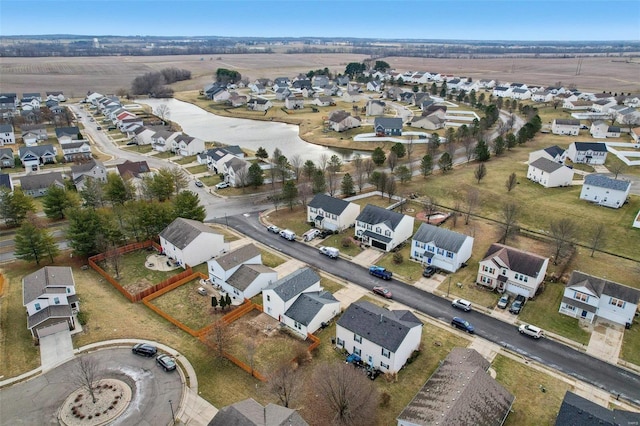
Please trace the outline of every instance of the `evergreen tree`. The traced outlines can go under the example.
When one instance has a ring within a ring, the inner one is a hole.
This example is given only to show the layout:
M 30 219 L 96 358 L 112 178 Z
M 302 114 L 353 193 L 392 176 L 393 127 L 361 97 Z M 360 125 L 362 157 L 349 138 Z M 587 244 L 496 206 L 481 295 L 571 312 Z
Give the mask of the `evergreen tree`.
M 262 147 L 259 147 L 255 155 L 258 158 L 263 159 L 263 160 L 268 158 L 269 156 L 268 152 Z
M 77 194 L 55 185 L 51 185 L 42 199 L 43 211 L 47 217 L 47 218 L 55 220 L 63 219 L 65 209 L 78 207 L 80 203 Z
M 298 189 L 293 181 L 289 180 L 284 183 L 282 190 L 282 194 L 283 200 L 289 204 L 290 210 L 292 210 L 294 204 L 297 199 L 298 193 Z
M 92 256 L 100 252 L 98 245 L 98 236 L 104 234 L 104 226 L 101 217 L 101 211 L 104 215 L 105 210 L 85 209 L 71 209 L 66 212 L 68 220 L 67 238 L 70 246 L 75 254 L 84 257 Z
M 216 297 L 214 296 L 212 296 L 211 301 L 211 306 L 216 310 L 218 306 L 218 301 Z
M 199 221 L 203 221 L 206 216 L 206 211 L 203 205 L 201 205 L 198 194 L 188 190 L 180 192 L 174 199 L 173 202 L 174 213 L 175 217 L 179 217 Z
M 487 143 L 483 140 L 479 140 L 475 148 L 475 155 L 478 161 L 483 162 L 485 162 L 489 160 L 491 155 Z
M 431 155 L 427 154 L 422 157 L 421 161 L 420 168 L 422 174 L 425 178 L 432 173 L 433 169 L 433 160 Z
M 399 142 L 398 142 L 391 147 L 391 151 L 395 153 L 397 157 L 398 158 L 402 158 L 406 156 L 406 149 L 404 144 Z
M 400 180 L 401 183 L 403 184 L 411 180 L 412 178 L 412 172 L 407 166 L 403 165 L 399 167 L 398 167 L 396 171 L 396 174 Z
M 305 177 L 307 181 L 311 181 L 313 179 L 315 171 L 316 171 L 316 167 L 313 161 L 311 160 L 307 160 L 303 165 L 302 175 Z
M 343 178 L 341 184 L 341 191 L 344 196 L 348 196 L 356 194 L 355 193 L 354 183 L 352 178 L 350 174 L 346 173 Z
M 35 205 L 33 199 L 29 196 L 25 195 L 20 189 L 16 189 L 12 192 L 7 188 L 2 188 L 0 191 L 0 215 L 8 226 L 17 226 L 26 218 L 28 214 L 35 211 Z
M 106 199 L 113 205 L 123 205 L 125 202 L 133 199 L 133 194 L 132 187 L 129 181 L 125 181 L 120 175 L 113 173 L 109 173 L 107 176 L 107 181 L 104 187 L 104 194 Z
M 326 191 L 326 181 L 324 173 L 320 170 L 316 169 L 313 174 L 312 191 L 314 194 L 327 192 Z
M 381 166 L 386 160 L 386 156 L 382 148 L 380 147 L 376 147 L 373 152 L 371 158 L 375 165 L 377 166 Z
M 448 152 L 444 152 L 441 156 L 438 162 L 439 167 L 443 174 L 451 170 L 453 166 L 452 159 L 449 153 Z
M 53 238 L 47 230 L 39 228 L 31 221 L 24 221 L 20 227 L 16 232 L 14 240 L 15 246 L 15 256 L 19 259 L 26 261 L 35 261 L 38 266 L 41 260 L 47 256 L 52 260 L 60 252 Z
M 255 188 L 258 188 L 259 186 L 263 185 L 264 181 L 263 171 L 258 163 L 252 163 L 248 170 L 248 183 Z
M 104 184 L 97 179 L 89 178 L 85 180 L 85 184 L 83 188 L 79 193 L 82 200 L 82 205 L 85 207 L 98 208 L 104 206 Z
M 499 136 L 494 139 L 493 146 L 493 150 L 495 155 L 498 156 L 502 155 L 504 152 L 506 147 L 506 143 L 503 137 Z
M 227 306 L 231 306 L 232 305 L 232 301 L 230 295 L 227 293 L 225 297 L 226 304 Z

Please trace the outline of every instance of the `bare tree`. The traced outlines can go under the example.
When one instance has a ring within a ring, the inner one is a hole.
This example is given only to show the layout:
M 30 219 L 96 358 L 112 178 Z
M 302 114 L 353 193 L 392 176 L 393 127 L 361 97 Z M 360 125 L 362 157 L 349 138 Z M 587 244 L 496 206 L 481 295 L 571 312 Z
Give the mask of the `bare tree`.
M 501 214 L 503 219 L 503 221 L 501 225 L 502 229 L 502 236 L 500 240 L 501 243 L 506 244 L 508 238 L 518 231 L 518 227 L 517 223 L 517 219 L 519 212 L 519 207 L 514 203 L 507 203 L 503 205 Z
M 363 167 L 365 171 L 368 180 L 375 169 L 375 164 L 372 160 L 371 158 L 368 158 L 363 161 Z
M 249 171 L 248 167 L 240 167 L 239 169 L 235 171 L 235 179 L 236 185 L 241 187 L 243 192 L 245 192 L 245 187 L 247 186 L 249 178 Z
M 430 222 L 430 217 L 437 211 L 438 207 L 437 202 L 435 198 L 431 196 L 429 196 L 423 201 L 422 205 L 427 221 L 428 225 Z
M 354 180 L 358 188 L 358 192 L 362 192 L 364 186 L 366 182 L 364 164 L 363 158 L 357 153 L 353 161 L 354 171 Z
M 474 138 L 470 136 L 467 136 L 462 138 L 461 143 L 464 148 L 466 157 L 467 158 L 467 162 L 470 162 L 473 158 L 474 154 L 475 142 L 476 142 Z
M 393 175 L 389 175 L 386 179 L 386 183 L 385 187 L 388 194 L 389 199 L 390 201 L 395 194 L 397 190 L 397 184 L 394 176 Z
M 449 141 L 448 141 L 446 145 L 446 151 L 451 156 L 452 162 L 455 157 L 455 152 L 457 148 L 457 143 L 453 139 Z
M 397 154 L 393 151 L 391 151 L 388 156 L 387 158 L 387 162 L 390 169 L 393 174 L 393 172 L 398 162 L 398 158 Z
M 411 135 L 407 137 L 407 144 L 405 144 L 405 148 L 407 157 L 407 166 L 411 172 L 413 171 L 412 162 L 412 156 L 414 149 L 414 137 L 415 136 Z
M 589 235 L 589 242 L 591 250 L 590 256 L 593 257 L 595 251 L 599 249 L 605 242 L 606 236 L 606 228 L 604 223 L 595 223 L 591 229 Z
M 454 229 L 457 225 L 457 221 L 460 214 L 461 206 L 461 202 L 458 200 L 455 201 L 453 212 L 452 210 L 451 214 L 451 218 L 453 227 Z
M 299 199 L 303 206 L 304 207 L 306 207 L 307 201 L 309 197 L 312 193 L 312 189 L 310 183 L 308 182 L 304 182 L 298 186 L 298 195 Z
M 247 358 L 248 364 L 251 370 L 251 375 L 254 376 L 255 357 L 258 346 L 258 343 L 256 339 L 250 337 L 246 337 L 244 343 L 245 353 Z
M 295 154 L 293 155 L 292 155 L 289 162 L 291 167 L 292 172 L 293 171 L 296 182 L 298 182 L 301 174 L 301 172 L 304 162 L 300 155 L 299 154 Z
M 505 183 L 505 186 L 508 192 L 509 192 L 513 189 L 514 189 L 517 183 L 517 177 L 515 172 L 510 174 Z
M 554 259 L 554 265 L 558 265 L 558 260 L 565 255 L 568 250 L 573 244 L 576 235 L 577 229 L 575 222 L 568 218 L 563 218 L 551 222 L 550 227 L 550 234 L 553 239 L 555 248 Z
M 155 113 L 163 122 L 166 125 L 170 117 L 170 108 L 165 104 L 161 104 L 156 108 Z
M 213 324 L 212 329 L 207 333 L 206 339 L 209 345 L 213 348 L 215 355 L 219 358 L 224 358 L 224 354 L 230 342 L 231 338 L 228 326 L 225 322 L 219 320 Z
M 478 184 L 479 184 L 482 179 L 486 176 L 487 172 L 487 171 L 486 167 L 484 163 L 479 163 L 475 171 L 474 170 L 474 175 L 476 179 Z
M 284 407 L 289 407 L 292 402 L 298 395 L 302 387 L 303 380 L 301 380 L 299 371 L 292 362 L 285 361 L 278 366 L 268 377 L 268 386 L 270 391 L 277 396 L 279 400 Z
M 326 170 L 329 162 L 329 158 L 328 154 L 324 153 L 323 153 L 319 156 L 318 163 L 318 169 L 322 171 L 324 173 Z
M 337 174 L 332 171 L 328 171 L 330 172 L 326 173 L 327 191 L 328 191 L 330 196 L 334 196 L 338 188 L 339 184 L 339 179 L 337 175 Z
M 93 403 L 96 403 L 96 397 L 95 393 L 98 381 L 100 380 L 98 364 L 95 359 L 83 356 L 78 361 L 71 373 L 71 379 L 73 384 L 86 390 L 92 398 Z
M 465 226 L 469 224 L 470 217 L 479 204 L 480 202 L 480 195 L 478 191 L 474 188 L 470 188 L 467 192 L 464 209 Z
M 615 163 L 609 167 L 609 171 L 614 174 L 614 179 L 617 179 L 619 174 L 624 172 L 626 168 L 624 164 L 620 162 Z

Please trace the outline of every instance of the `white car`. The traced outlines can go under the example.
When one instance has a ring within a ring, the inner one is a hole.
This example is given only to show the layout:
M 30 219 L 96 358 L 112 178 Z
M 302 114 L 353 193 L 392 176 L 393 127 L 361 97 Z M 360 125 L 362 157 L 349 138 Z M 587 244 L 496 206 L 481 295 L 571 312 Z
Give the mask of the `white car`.
M 544 331 L 541 329 L 537 327 L 531 325 L 525 324 L 521 324 L 518 330 L 522 334 L 524 334 L 534 338 L 534 339 L 538 339 L 542 337 L 544 337 Z
M 220 189 L 227 188 L 231 185 L 227 182 L 221 182 L 215 185 L 216 190 L 217 189 Z
M 464 299 L 456 299 L 452 302 L 452 306 L 456 308 L 464 310 L 465 312 L 469 312 L 472 308 L 472 303 Z

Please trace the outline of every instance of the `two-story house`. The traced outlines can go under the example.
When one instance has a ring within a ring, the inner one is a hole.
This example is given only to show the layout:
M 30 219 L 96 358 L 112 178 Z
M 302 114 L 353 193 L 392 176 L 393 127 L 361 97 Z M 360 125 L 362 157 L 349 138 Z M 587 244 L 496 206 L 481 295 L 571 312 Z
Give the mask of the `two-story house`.
M 47 145 L 28 147 L 19 147 L 19 157 L 21 162 L 27 173 L 40 171 L 40 165 L 51 164 L 56 162 L 57 149 L 48 143 Z
M 407 310 L 388 310 L 366 301 L 356 301 L 347 308 L 336 323 L 336 345 L 344 349 L 349 353 L 358 355 L 367 364 L 384 372 L 397 373 L 404 365 L 413 352 L 419 349 L 421 339 L 423 324 L 414 314 Z
M 11 168 L 15 167 L 15 159 L 13 150 L 10 148 L 0 148 L 0 168 L 13 167 Z
M 60 144 L 61 149 L 63 157 L 66 162 L 83 161 L 91 160 L 92 156 L 91 147 L 88 140 L 78 140 L 67 143 Z
M 173 142 L 175 146 L 173 150 L 178 154 L 182 156 L 191 156 L 205 151 L 205 145 L 204 141 L 198 138 L 193 137 L 181 134 L 175 138 Z
M 413 237 L 410 257 L 426 265 L 430 265 L 449 272 L 455 272 L 471 257 L 474 239 L 472 237 L 465 235 L 429 224 L 423 223 Z
M 44 196 L 50 187 L 55 185 L 56 187 L 64 189 L 65 185 L 61 172 L 48 172 L 50 173 L 32 174 L 28 174 L 25 176 L 19 178 L 21 189 L 24 194 L 35 198 L 36 197 Z
M 549 147 L 540 150 L 534 151 L 529 154 L 529 159 L 528 161 L 530 165 L 534 161 L 539 158 L 546 158 L 549 160 L 562 164 L 564 163 L 566 156 L 566 151 L 556 145 Z
M 307 204 L 307 222 L 314 223 L 314 226 L 319 229 L 325 229 L 335 231 L 341 231 L 355 224 L 356 219 L 360 212 L 360 205 L 319 193 Z
M 247 103 L 247 107 L 249 110 L 258 111 L 266 111 L 273 106 L 272 102 L 271 101 L 267 99 L 257 98 L 251 98 Z
M 580 128 L 580 121 L 573 119 L 554 119 L 552 123 L 552 133 L 559 135 L 570 135 L 574 136 L 578 135 Z
M 630 181 L 614 179 L 603 175 L 594 174 L 590 174 L 585 177 L 580 195 L 580 199 L 592 202 L 604 206 L 614 208 L 618 208 L 622 207 L 629 196 L 631 183 Z
M 483 258 L 479 263 L 478 273 L 476 283 L 499 291 L 517 295 L 522 295 L 529 299 L 534 296 L 545 277 L 549 259 L 538 255 L 513 248 L 502 244 L 494 243 L 489 248 Z
M 356 218 L 355 235 L 363 244 L 384 250 L 388 252 L 403 242 L 410 238 L 413 233 L 414 219 L 413 217 L 372 205 L 367 205 Z
M 15 139 L 14 127 L 10 124 L 4 124 L 0 126 L 0 145 L 15 144 L 16 140 Z
M 607 153 L 607 148 L 606 144 L 598 142 L 574 142 L 569 145 L 565 156 L 574 163 L 599 164 L 605 164 Z
M 600 318 L 622 325 L 627 325 L 632 323 L 637 310 L 640 297 L 640 290 L 623 285 L 603 278 L 597 277 L 578 271 L 573 271 L 570 278 L 565 287 L 563 298 L 560 305 L 559 312 L 572 317 L 586 320 L 592 323 L 595 319 Z
M 368 100 L 366 106 L 365 110 L 367 116 L 380 116 L 384 115 L 386 104 L 384 101 L 376 100 Z
M 352 128 L 356 128 L 361 126 L 361 121 L 359 117 L 353 116 L 350 113 L 343 110 L 338 110 L 331 113 L 328 118 L 328 126 L 333 130 L 337 132 L 341 132 Z
M 378 117 L 374 120 L 374 130 L 377 136 L 398 136 L 402 135 L 402 131 L 403 125 L 402 118 Z
M 85 187 L 87 180 L 94 179 L 100 182 L 106 182 L 107 178 L 107 172 L 102 162 L 93 159 L 85 163 L 77 164 L 71 166 L 71 171 L 72 179 L 77 190 L 80 191 Z
M 538 183 L 546 188 L 566 186 L 570 186 L 573 178 L 573 169 L 547 158 L 542 157 L 535 160 L 528 165 L 527 178 L 532 181 Z
M 224 242 L 224 236 L 215 232 L 212 228 L 199 221 L 182 218 L 176 218 L 173 222 L 160 232 L 159 237 L 163 252 L 171 259 L 174 259 L 178 264 L 184 268 L 188 266 L 195 266 L 205 262 L 212 258 L 228 251 L 229 249 L 229 244 Z

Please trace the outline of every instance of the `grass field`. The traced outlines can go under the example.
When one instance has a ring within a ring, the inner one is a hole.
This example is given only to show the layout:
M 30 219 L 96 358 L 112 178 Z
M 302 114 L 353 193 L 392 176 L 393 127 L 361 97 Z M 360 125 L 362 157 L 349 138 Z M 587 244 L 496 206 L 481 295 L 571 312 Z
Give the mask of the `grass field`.
M 198 330 L 214 322 L 230 311 L 214 310 L 211 306 L 211 298 L 198 294 L 197 289 L 200 285 L 198 279 L 181 286 L 159 297 L 152 300 L 151 303 L 187 326 L 194 330 Z
M 145 266 L 146 258 L 153 253 L 146 250 L 137 250 L 122 255 L 119 261 L 120 274 L 117 276 L 113 263 L 107 260 L 100 262 L 100 266 L 113 277 L 126 289 L 133 295 L 164 280 L 179 272 L 182 272 L 182 267 L 173 271 L 159 271 L 150 269 Z

